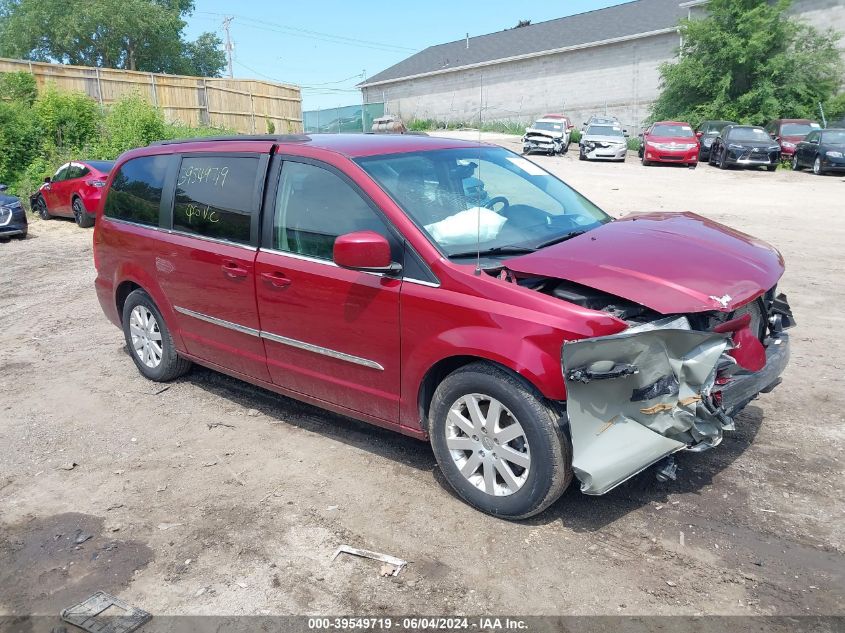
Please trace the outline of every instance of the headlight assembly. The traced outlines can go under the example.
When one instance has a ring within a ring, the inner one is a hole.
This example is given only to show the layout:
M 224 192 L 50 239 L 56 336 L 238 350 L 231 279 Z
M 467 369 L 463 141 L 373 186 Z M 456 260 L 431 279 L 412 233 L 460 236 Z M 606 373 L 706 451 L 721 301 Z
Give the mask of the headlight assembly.
M 843 152 L 839 151 L 828 151 L 827 150 L 826 155 L 831 158 L 842 158 L 843 156 Z

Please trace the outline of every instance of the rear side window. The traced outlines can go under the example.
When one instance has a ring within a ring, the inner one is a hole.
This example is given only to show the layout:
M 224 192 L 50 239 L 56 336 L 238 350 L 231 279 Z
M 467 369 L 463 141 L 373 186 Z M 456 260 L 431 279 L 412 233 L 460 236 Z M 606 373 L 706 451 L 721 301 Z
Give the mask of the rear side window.
M 159 211 L 165 179 L 171 156 L 166 155 L 138 157 L 123 164 L 114 178 L 105 203 L 104 212 L 105 216 L 146 225 L 159 226 Z
M 257 157 L 212 156 L 184 157 L 177 178 L 173 220 L 174 230 L 240 243 L 250 243 L 252 219 L 257 212 L 257 201 L 256 192 L 259 161 Z

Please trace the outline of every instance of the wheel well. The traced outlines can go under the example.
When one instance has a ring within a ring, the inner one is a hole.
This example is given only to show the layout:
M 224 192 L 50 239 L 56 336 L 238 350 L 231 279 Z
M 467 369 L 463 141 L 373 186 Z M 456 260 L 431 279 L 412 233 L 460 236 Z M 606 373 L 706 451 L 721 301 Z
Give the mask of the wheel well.
M 125 281 L 118 285 L 116 293 L 116 305 L 118 313 L 118 317 L 122 319 L 123 309 L 126 299 L 130 293 L 137 289 L 141 289 L 141 286 L 131 281 Z
M 472 356 L 455 356 L 440 360 L 431 367 L 425 375 L 420 386 L 418 397 L 418 402 L 420 417 L 424 430 L 428 433 L 427 424 L 429 411 L 434 393 L 441 382 L 451 373 L 462 367 L 473 363 L 480 362 L 494 366 L 512 375 L 537 392 L 538 396 L 542 397 L 536 387 L 522 376 L 510 368 L 499 363 L 488 359 Z

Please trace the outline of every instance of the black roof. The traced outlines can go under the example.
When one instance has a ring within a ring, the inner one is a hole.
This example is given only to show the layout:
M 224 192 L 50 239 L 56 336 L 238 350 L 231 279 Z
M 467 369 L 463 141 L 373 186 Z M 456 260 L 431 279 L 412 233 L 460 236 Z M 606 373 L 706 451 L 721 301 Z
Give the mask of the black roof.
M 615 6 L 485 35 L 470 38 L 468 47 L 465 39 L 429 47 L 362 82 L 359 86 L 400 79 L 421 74 L 458 68 L 551 51 L 674 28 L 678 25 L 680 18 L 687 16 L 687 10 L 679 6 L 681 0 L 636 0 Z

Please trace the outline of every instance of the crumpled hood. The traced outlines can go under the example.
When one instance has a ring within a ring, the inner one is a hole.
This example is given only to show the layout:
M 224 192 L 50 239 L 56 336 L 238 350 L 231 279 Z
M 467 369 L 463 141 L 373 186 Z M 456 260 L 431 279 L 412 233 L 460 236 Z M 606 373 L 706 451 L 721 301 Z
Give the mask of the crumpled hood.
M 557 132 L 548 130 L 544 130 L 532 128 L 527 128 L 524 136 L 543 136 L 551 138 L 563 138 L 563 132 Z
M 507 268 L 518 274 L 549 277 L 570 281 L 630 300 L 663 314 L 702 312 L 714 310 L 731 311 L 772 288 L 784 272 L 783 259 L 778 251 L 762 241 L 692 213 L 673 213 L 657 212 L 628 216 L 561 243 L 507 261 Z

